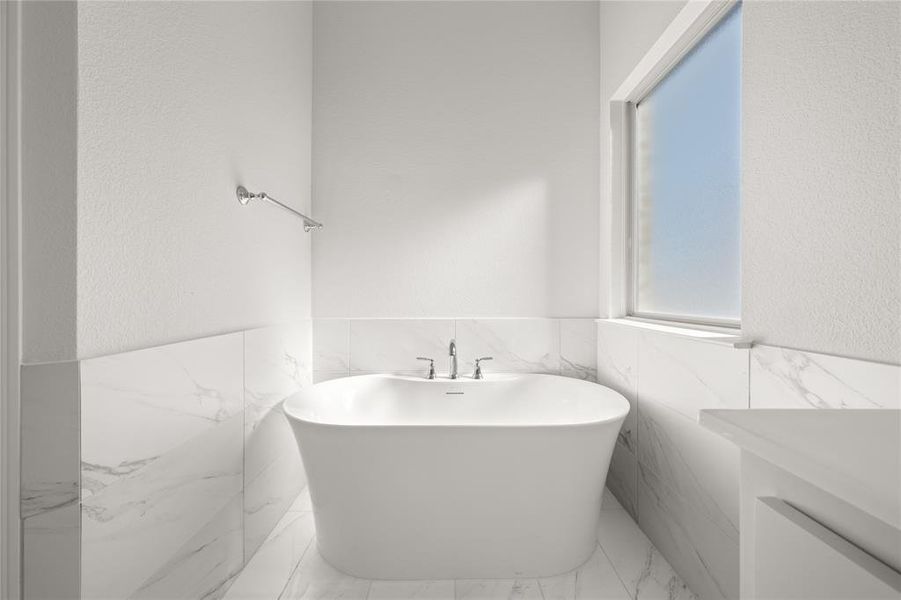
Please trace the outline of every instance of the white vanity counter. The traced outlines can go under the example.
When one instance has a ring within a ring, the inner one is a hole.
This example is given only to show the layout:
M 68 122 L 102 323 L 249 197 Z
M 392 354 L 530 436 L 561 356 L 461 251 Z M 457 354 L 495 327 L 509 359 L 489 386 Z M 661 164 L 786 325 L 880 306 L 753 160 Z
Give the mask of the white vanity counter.
M 741 598 L 786 597 L 784 598 L 849 597 L 848 585 L 868 597 L 901 598 L 901 502 L 901 410 L 815 410 L 757 409 L 753 410 L 701 410 L 699 420 L 702 425 L 736 444 L 741 450 Z M 817 577 L 799 575 L 816 571 Z

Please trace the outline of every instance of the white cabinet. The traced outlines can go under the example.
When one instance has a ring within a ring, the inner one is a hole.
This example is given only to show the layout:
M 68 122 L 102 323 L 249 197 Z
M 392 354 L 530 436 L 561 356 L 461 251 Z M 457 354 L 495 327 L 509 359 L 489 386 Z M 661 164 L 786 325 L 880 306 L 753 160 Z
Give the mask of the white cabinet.
M 901 599 L 901 410 L 762 410 L 701 410 L 701 424 L 735 443 L 741 450 L 740 523 L 740 593 L 742 600 L 840 600 Z
M 757 598 L 766 599 L 894 599 L 901 598 L 901 574 L 780 499 L 770 497 L 756 499 L 754 588 Z

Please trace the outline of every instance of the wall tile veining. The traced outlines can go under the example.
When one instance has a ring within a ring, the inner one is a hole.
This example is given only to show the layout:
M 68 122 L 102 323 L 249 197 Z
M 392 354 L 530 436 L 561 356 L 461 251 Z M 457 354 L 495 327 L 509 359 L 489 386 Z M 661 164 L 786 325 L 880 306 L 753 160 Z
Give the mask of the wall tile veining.
M 86 598 L 130 597 L 164 576 L 160 572 L 198 532 L 198 526 L 223 510 L 242 490 L 243 424 L 243 333 L 231 334 L 82 361 L 82 440 L 82 596 Z
M 753 348 L 750 367 L 751 397 L 751 408 L 844 408 L 857 409 L 880 408 L 901 408 L 901 367 L 894 365 L 761 345 Z
M 301 490 L 306 484 L 305 475 L 293 433 L 281 407 L 282 400 L 312 382 L 312 322 L 304 321 L 292 326 L 245 331 L 245 415 L 244 438 L 244 561 L 249 560 Z
M 30 516 L 23 521 L 23 548 L 24 558 L 23 587 L 24 599 L 64 599 L 79 598 L 80 510 L 78 503 L 74 502 L 65 506 Z
M 433 358 L 439 375 L 447 373 L 449 342 L 456 338 L 460 376 L 470 376 L 474 369 L 474 359 L 490 355 L 494 360 L 482 364 L 485 372 L 518 372 L 558 374 L 593 381 L 596 377 L 596 328 L 592 319 L 516 318 L 481 319 L 355 319 L 326 318 L 313 320 L 313 377 L 316 382 L 350 375 L 383 372 L 414 375 L 420 375 L 427 371 L 427 364 L 416 359 L 421 356 Z
M 214 429 L 243 411 L 243 333 L 235 333 L 82 361 L 81 430 L 82 484 L 85 496 L 91 496 L 124 479 L 137 477 L 162 457 L 185 443 Z
M 724 344 L 640 329 L 616 322 L 600 321 L 597 325 L 597 356 L 598 382 L 618 390 L 628 398 L 633 409 L 623 427 L 614 452 L 607 483 L 625 509 L 629 511 L 657 547 L 701 598 L 738 598 L 739 511 L 739 449 L 698 425 L 698 410 L 710 408 L 901 408 L 901 367 L 767 346 L 740 349 Z
M 426 367 L 416 356 L 432 356 L 440 372 L 446 372 L 448 343 L 457 339 L 461 377 L 470 375 L 476 356 L 494 356 L 485 371 L 545 372 L 598 381 L 623 393 L 633 406 L 618 439 L 606 483 L 659 550 L 701 598 L 736 598 L 738 554 L 738 450 L 697 425 L 698 411 L 705 408 L 898 407 L 900 367 L 765 346 L 749 350 L 587 319 L 318 319 L 289 326 L 251 330 L 81 361 L 23 366 L 23 497 L 26 563 L 25 598 L 79 597 L 219 598 L 288 512 L 298 511 L 298 522 L 286 534 L 292 541 L 307 537 L 309 508 L 291 506 L 305 483 L 303 467 L 280 401 L 313 381 L 378 371 L 422 376 Z
M 697 410 L 710 407 L 748 408 L 748 351 L 602 321 L 598 323 L 598 381 L 622 392 L 629 400 L 633 409 L 620 435 L 608 478 L 608 486 L 690 586 L 702 598 L 737 598 L 738 580 L 738 451 L 733 446 L 701 429 L 697 422 Z
M 21 496 L 21 517 L 25 518 L 78 502 L 79 494 L 79 473 L 78 454 L 71 451 L 79 444 L 78 363 L 68 362 L 22 366 L 20 373 L 22 394 L 21 409 L 22 435 L 21 457 L 22 467 Z
M 311 382 L 311 321 L 291 325 L 256 329 L 75 362 L 23 367 L 26 449 L 41 445 L 68 459 L 49 469 L 44 455 L 29 451 L 23 470 L 29 481 L 21 502 L 28 511 L 25 523 L 25 553 L 29 559 L 25 577 L 26 598 L 80 597 L 87 598 L 219 598 L 305 486 L 305 478 L 293 434 L 280 408 L 281 400 Z M 39 434 L 48 418 L 63 419 L 73 435 L 45 441 Z

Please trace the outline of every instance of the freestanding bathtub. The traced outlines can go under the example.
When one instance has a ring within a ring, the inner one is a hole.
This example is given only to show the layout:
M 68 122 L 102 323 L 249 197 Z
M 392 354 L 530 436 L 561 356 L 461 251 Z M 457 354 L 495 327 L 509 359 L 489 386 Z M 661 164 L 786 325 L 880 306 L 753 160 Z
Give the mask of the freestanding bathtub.
M 602 491 L 617 434 L 630 406 L 620 394 L 597 384 L 551 375 L 489 375 L 483 380 L 428 379 L 385 375 L 358 376 L 319 383 L 287 399 L 284 408 L 296 435 L 308 478 L 320 553 L 332 565 L 348 574 L 369 579 L 434 579 L 503 578 L 552 575 L 576 568 L 594 552 Z

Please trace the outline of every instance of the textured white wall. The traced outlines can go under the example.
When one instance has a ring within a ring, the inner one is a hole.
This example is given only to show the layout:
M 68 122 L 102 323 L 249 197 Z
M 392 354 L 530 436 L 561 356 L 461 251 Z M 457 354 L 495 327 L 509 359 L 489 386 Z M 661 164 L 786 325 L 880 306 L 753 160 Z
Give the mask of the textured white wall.
M 901 93 L 901 4 L 894 2 L 746 2 L 744 8 L 743 131 L 743 328 L 750 337 L 771 344 L 901 364 L 901 191 L 901 123 L 898 116 Z
M 130 3 L 81 2 L 78 6 L 78 280 L 78 357 L 92 356 L 310 316 L 310 236 L 303 233 L 299 221 L 265 204 L 240 207 L 233 190 L 240 181 L 253 190 L 263 190 L 303 211 L 310 209 L 310 177 L 312 8 L 310 3 L 240 2 Z
M 599 87 L 597 4 L 580 2 L 340 2 L 315 5 L 314 213 L 327 227 L 314 240 L 314 312 L 315 316 L 593 316 L 597 315 Z
M 26 2 L 21 4 L 21 148 L 21 259 L 22 361 L 26 363 L 73 359 L 76 353 L 76 166 L 76 85 L 77 69 L 76 6 L 74 2 Z

